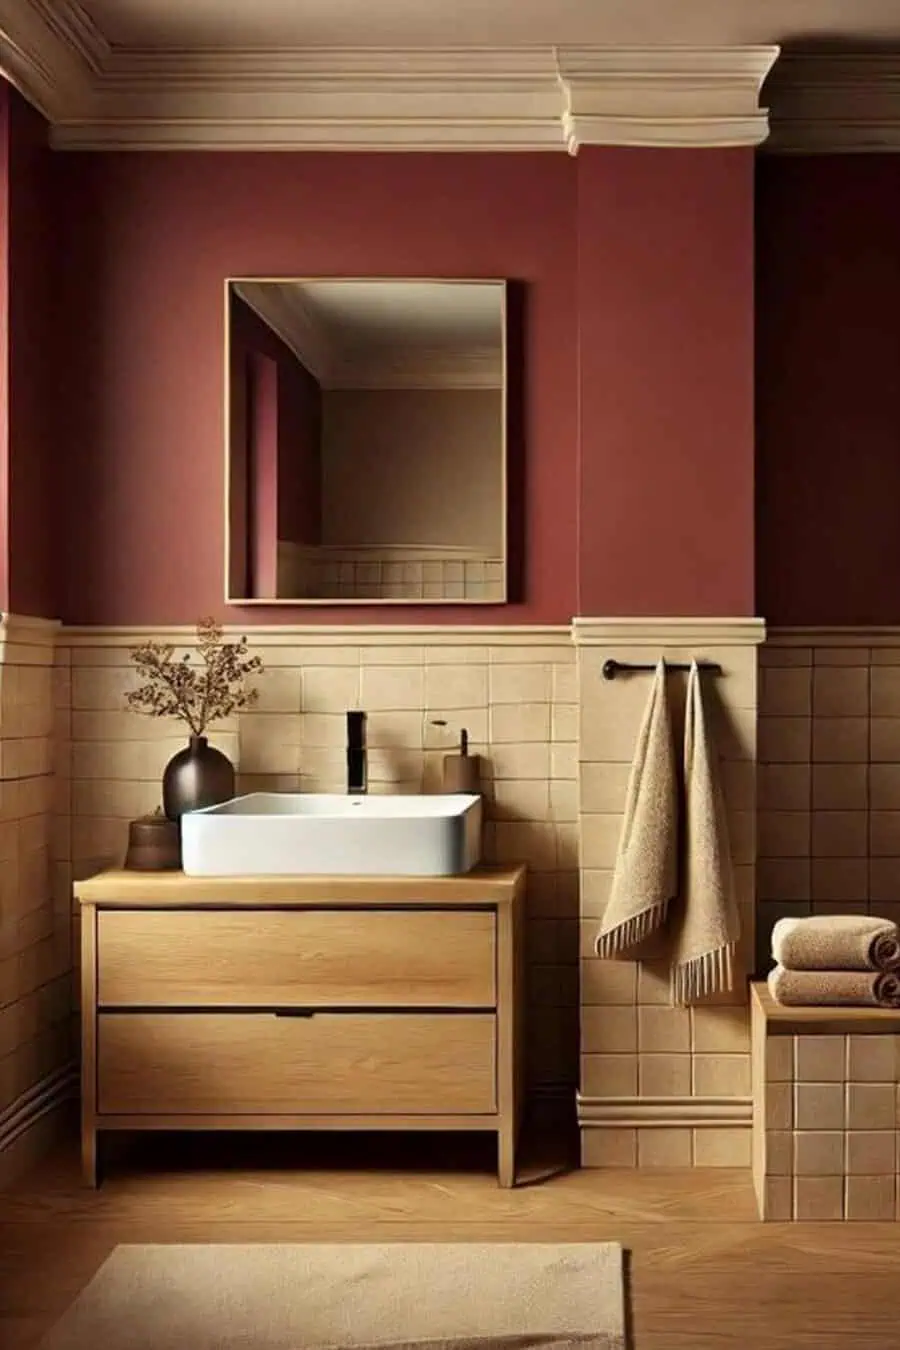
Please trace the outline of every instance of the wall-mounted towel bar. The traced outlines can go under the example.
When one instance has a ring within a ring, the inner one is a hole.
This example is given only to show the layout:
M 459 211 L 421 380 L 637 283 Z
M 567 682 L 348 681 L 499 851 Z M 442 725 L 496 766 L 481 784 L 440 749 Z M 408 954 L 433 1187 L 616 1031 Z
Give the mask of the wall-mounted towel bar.
M 607 680 L 614 680 L 617 675 L 640 672 L 653 672 L 656 668 L 656 663 L 639 663 L 621 662 L 614 659 L 607 659 L 601 668 L 603 678 Z M 720 664 L 700 661 L 697 667 L 702 671 L 714 674 L 722 674 L 722 668 Z M 667 663 L 665 669 L 686 671 L 690 669 L 690 663 Z

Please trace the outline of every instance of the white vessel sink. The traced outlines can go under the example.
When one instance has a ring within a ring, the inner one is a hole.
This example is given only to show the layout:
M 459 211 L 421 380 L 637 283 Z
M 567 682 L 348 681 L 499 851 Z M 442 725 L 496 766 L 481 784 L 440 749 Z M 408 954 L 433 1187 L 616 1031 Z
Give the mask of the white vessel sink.
M 482 799 L 475 795 L 370 795 L 253 793 L 181 817 L 182 869 L 188 876 L 349 875 L 437 876 L 466 874 L 480 860 Z

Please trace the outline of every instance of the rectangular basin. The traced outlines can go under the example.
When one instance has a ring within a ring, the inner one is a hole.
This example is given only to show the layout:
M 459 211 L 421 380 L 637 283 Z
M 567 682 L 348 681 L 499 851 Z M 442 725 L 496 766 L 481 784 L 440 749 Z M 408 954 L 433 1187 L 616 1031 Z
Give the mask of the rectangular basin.
M 461 875 L 471 870 L 481 858 L 482 797 L 474 795 L 373 795 L 254 793 L 184 815 L 181 822 L 183 872 L 188 876 L 365 875 L 420 876 Z

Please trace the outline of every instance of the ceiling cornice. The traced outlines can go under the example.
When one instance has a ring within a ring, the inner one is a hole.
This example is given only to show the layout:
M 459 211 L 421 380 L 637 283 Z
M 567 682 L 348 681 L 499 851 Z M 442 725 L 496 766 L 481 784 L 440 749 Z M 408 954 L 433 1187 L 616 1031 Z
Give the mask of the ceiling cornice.
M 758 106 L 759 87 L 777 55 L 778 48 L 637 48 L 553 47 L 413 49 L 327 48 L 257 50 L 130 48 L 109 44 L 74 0 L 0 0 L 0 67 L 52 123 L 52 144 L 61 149 L 552 150 L 576 153 L 581 145 L 758 145 L 766 136 L 767 116 Z
M 583 145 L 662 146 L 765 145 L 765 151 L 790 153 L 900 151 L 900 51 L 789 50 L 780 56 L 778 47 L 674 47 L 352 48 L 179 50 L 111 45 L 75 0 L 0 0 L 0 70 L 49 118 L 53 144 L 63 149 L 548 150 L 576 152 Z
M 684 147 L 759 145 L 768 135 L 768 111 L 758 106 L 761 87 L 780 53 L 777 46 L 724 48 L 565 48 L 557 48 L 560 83 L 566 100 L 561 122 L 568 147 L 574 153 L 581 144 Z
M 765 149 L 781 153 L 867 153 L 900 151 L 900 51 L 849 53 L 810 51 L 784 53 L 765 91 L 772 105 L 771 138 Z

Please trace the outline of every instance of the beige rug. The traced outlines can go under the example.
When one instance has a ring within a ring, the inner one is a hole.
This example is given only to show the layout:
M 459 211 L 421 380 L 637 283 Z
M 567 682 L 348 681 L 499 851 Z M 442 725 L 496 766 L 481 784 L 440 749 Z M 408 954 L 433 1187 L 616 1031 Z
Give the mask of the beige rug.
M 394 1244 L 240 1245 L 124 1245 L 117 1248 L 42 1343 L 41 1350 L 320 1350 L 324 1347 L 422 1347 L 432 1350 L 565 1350 L 626 1350 L 623 1254 L 618 1244 Z

